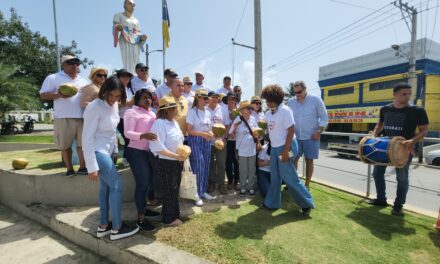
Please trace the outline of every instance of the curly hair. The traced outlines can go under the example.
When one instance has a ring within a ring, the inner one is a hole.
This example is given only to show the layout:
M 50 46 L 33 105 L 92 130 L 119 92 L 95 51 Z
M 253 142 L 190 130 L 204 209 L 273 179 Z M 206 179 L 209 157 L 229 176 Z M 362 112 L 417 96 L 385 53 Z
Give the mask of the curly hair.
M 276 84 L 270 84 L 272 85 L 267 85 L 263 90 L 261 94 L 261 98 L 265 99 L 268 102 L 273 102 L 278 105 L 279 105 L 283 102 L 284 98 L 284 91 L 280 85 Z

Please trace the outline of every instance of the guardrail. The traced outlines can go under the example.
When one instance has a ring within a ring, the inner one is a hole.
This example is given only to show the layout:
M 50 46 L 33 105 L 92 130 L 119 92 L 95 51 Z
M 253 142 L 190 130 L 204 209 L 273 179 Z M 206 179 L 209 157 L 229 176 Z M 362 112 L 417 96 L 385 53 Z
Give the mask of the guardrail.
M 363 137 L 368 135 L 370 134 L 362 133 L 357 133 L 337 132 L 329 132 L 325 131 L 327 132 L 322 132 L 322 135 L 342 136 L 346 136 L 348 137 L 352 136 Z M 371 187 L 372 169 L 372 165 L 371 164 L 367 164 L 367 181 L 366 192 L 365 196 L 367 199 L 370 195 Z M 421 142 L 429 142 L 440 143 L 440 138 L 432 138 L 426 137 L 428 138 L 424 138 Z M 306 170 L 305 159 L 303 156 L 302 163 L 302 175 L 305 176 Z M 427 188 L 422 188 L 415 186 L 411 186 L 413 187 L 422 189 L 430 191 L 437 192 L 436 190 L 426 189 Z

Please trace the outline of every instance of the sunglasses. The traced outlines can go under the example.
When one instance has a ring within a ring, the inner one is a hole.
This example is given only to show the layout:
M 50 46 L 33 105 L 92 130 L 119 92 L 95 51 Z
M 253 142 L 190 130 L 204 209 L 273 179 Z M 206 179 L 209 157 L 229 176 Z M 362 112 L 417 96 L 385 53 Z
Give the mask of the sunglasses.
M 101 74 L 100 73 L 96 74 L 97 79 L 98 78 L 103 78 L 101 77 L 107 78 L 107 74 Z
M 299 91 L 294 91 L 294 94 L 300 94 L 305 90 L 303 89 Z
M 186 82 L 185 85 L 192 85 L 194 83 L 188 82 Z
M 261 104 L 263 103 L 256 101 L 252 102 L 252 104 L 262 105 Z
M 79 62 L 75 61 L 67 61 L 66 64 L 69 65 L 74 65 L 78 66 L 81 64 Z
M 204 98 L 202 99 L 206 101 L 209 100 L 209 97 L 205 96 L 199 96 L 199 98 Z

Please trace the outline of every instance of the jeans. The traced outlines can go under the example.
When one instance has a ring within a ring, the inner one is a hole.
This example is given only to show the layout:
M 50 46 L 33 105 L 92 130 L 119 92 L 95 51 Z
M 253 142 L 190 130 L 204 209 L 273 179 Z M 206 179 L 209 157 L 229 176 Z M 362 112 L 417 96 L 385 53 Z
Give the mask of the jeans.
M 257 176 L 257 184 L 263 197 L 265 197 L 268 191 L 270 184 L 271 179 L 271 175 L 270 172 L 264 171 L 257 168 L 256 174 Z
M 150 164 L 148 158 L 148 151 L 144 150 L 135 149 L 135 148 L 128 147 L 126 151 L 126 156 L 128 161 L 136 183 L 135 192 L 135 202 L 138 214 L 142 216 L 145 212 L 145 201 L 149 188 L 152 183 L 152 177 Z
M 314 208 L 313 198 L 310 193 L 299 178 L 293 162 L 293 158 L 290 158 L 287 162 L 282 162 L 279 158 L 284 149 L 284 145 L 279 147 L 272 147 L 270 158 L 270 165 L 271 177 L 270 186 L 264 201 L 265 207 L 276 209 L 281 207 L 281 187 L 282 179 L 288 187 L 288 191 L 292 198 L 299 207 L 304 208 Z M 291 150 L 295 157 L 298 151 L 297 143 L 295 139 L 291 142 Z
M 96 158 L 99 168 L 99 196 L 100 218 L 100 225 L 105 225 L 109 223 L 109 211 L 111 211 L 113 229 L 116 230 L 120 228 L 122 224 L 121 213 L 121 186 L 120 177 L 110 155 L 98 152 L 95 152 Z
M 236 157 L 236 141 L 234 141 L 228 140 L 226 146 L 227 150 L 226 163 L 226 171 L 228 182 L 228 184 L 238 183 L 239 181 L 239 166 L 238 161 Z
M 396 173 L 397 186 L 396 197 L 394 203 L 394 207 L 401 208 L 406 201 L 406 197 L 409 187 L 409 167 L 413 158 L 410 154 L 408 161 L 404 167 L 395 169 Z M 384 176 L 387 166 L 374 166 L 373 173 L 373 177 L 374 177 L 377 195 L 377 200 L 387 202 L 386 193 L 386 185 Z

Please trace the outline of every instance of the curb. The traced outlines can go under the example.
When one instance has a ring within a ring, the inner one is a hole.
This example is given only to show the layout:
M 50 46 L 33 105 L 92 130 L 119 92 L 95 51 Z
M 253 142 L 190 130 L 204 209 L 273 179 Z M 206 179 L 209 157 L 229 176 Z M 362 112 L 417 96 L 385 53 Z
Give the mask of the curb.
M 59 216 L 60 211 L 53 207 L 36 204 L 27 206 L 13 201 L 9 201 L 4 205 L 18 212 L 24 216 L 49 228 L 70 241 L 80 246 L 112 261 L 116 263 L 135 263 L 139 262 L 152 263 L 190 263 L 192 264 L 213 263 L 186 252 L 167 245 L 163 243 L 142 235 L 137 235 L 130 238 L 114 241 L 110 241 L 108 238 L 100 239 L 96 237 L 94 231 L 84 227 L 78 227 Z

